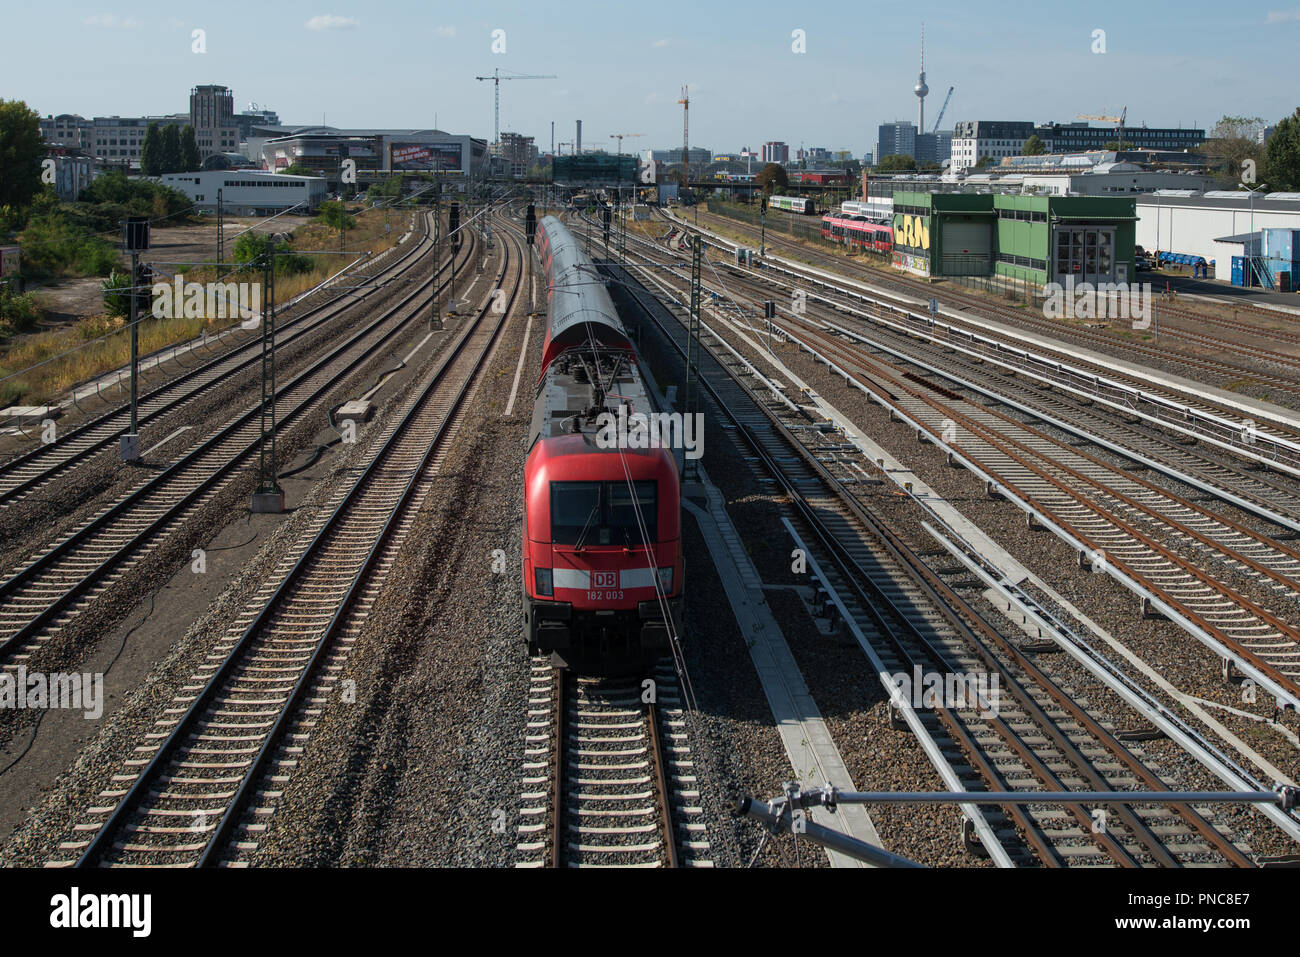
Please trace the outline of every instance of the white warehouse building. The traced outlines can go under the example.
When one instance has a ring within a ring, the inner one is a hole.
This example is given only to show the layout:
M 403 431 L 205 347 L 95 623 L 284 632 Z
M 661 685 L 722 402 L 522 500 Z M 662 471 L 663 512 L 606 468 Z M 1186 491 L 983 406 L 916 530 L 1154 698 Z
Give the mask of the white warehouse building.
M 1201 192 L 1189 190 L 1159 190 L 1154 193 L 1137 195 L 1136 243 L 1151 252 L 1160 251 L 1197 255 L 1214 263 L 1213 278 L 1231 282 L 1232 257 L 1244 255 L 1245 235 L 1273 228 L 1300 229 L 1300 193 L 1267 193 L 1255 197 L 1252 210 L 1251 196 L 1242 189 Z
M 223 211 L 232 215 L 273 215 L 300 205 L 304 213 L 314 212 L 326 195 L 326 180 L 320 177 L 278 174 L 255 170 L 209 170 L 196 172 L 165 174 L 157 179 L 164 185 L 176 189 L 189 197 L 201 211 L 216 211 L 220 189 Z

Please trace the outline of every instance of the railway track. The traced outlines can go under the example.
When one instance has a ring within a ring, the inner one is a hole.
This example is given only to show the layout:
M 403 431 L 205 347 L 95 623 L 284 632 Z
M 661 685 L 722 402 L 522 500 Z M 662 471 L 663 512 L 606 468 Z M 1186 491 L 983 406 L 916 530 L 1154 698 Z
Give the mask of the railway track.
M 944 344 L 921 339 L 852 307 L 834 304 L 821 295 L 809 296 L 810 310 L 823 307 L 818 316 L 818 330 L 851 342 L 839 342 L 841 348 L 853 348 L 869 361 L 909 367 L 903 375 L 915 381 L 941 378 L 947 388 L 971 395 L 976 403 L 1006 405 L 1033 421 L 1039 420 L 1138 464 L 1134 467 L 1152 467 L 1192 487 L 1205 492 L 1281 527 L 1284 535 L 1300 531 L 1300 486 L 1288 475 L 1259 469 L 1208 443 L 1188 443 L 1185 438 L 1149 424 L 1140 417 L 1099 405 L 1090 398 L 1053 388 L 1048 384 Z M 767 289 L 757 285 L 752 277 L 728 268 L 732 286 L 724 294 L 757 310 L 774 281 L 766 277 Z M 776 286 L 792 290 L 796 287 L 776 279 Z M 737 294 L 736 288 L 747 290 L 748 294 Z
M 1172 353 L 1165 348 L 1130 337 L 1121 340 L 1112 335 L 1078 324 L 1067 324 L 1036 316 L 1029 312 L 1007 307 L 987 298 L 958 291 L 949 284 L 943 288 L 943 299 L 987 313 L 992 313 L 1013 324 L 1057 337 L 1064 335 L 1091 345 L 1114 348 L 1118 345 L 1156 361 L 1171 361 L 1230 381 L 1247 379 L 1300 396 L 1300 356 L 1254 346 L 1165 323 L 1159 326 L 1160 334 L 1221 355 L 1241 356 L 1285 371 L 1281 374 L 1221 359 L 1211 359 L 1187 353 Z M 844 257 L 819 252 L 768 230 L 766 242 L 815 258 L 839 270 L 847 263 Z M 1243 323 L 1215 322 L 1162 302 L 1156 302 L 1155 307 L 1163 318 L 1168 315 L 1268 337 L 1269 333 Z M 883 278 L 864 268 L 862 277 L 874 284 L 895 287 L 911 295 L 928 297 L 934 294 L 932 286 L 919 282 L 913 284 L 901 277 Z M 739 221 L 723 220 L 735 228 L 752 232 L 752 228 Z
M 36 446 L 0 464 L 0 507 L 12 507 L 65 472 L 112 447 L 129 426 L 129 403 L 121 403 L 62 434 L 55 442 Z M 256 369 L 261 360 L 261 334 L 255 334 L 220 354 L 202 361 L 141 395 L 138 404 L 138 427 L 142 429 L 194 401 L 217 384 L 250 369 Z M 383 283 L 394 281 L 413 271 L 431 250 L 427 217 L 423 217 L 420 239 L 396 261 L 385 266 L 378 274 L 361 276 L 370 288 L 346 290 L 284 322 L 276 331 L 276 349 L 284 350 L 321 332 L 331 321 L 373 296 Z
M 1010 416 L 934 384 L 927 376 L 937 375 L 969 387 L 987 374 L 975 364 L 931 348 L 921 376 L 891 359 L 917 363 L 916 349 L 897 338 L 891 348 L 878 336 L 859 336 L 833 321 L 795 315 L 778 319 L 777 327 L 892 412 L 898 412 L 961 463 L 976 469 L 990 485 L 1025 503 L 1034 515 L 1081 550 L 1081 561 L 1135 585 L 1146 611 L 1149 602 L 1288 704 L 1300 701 L 1300 630 L 1295 624 L 1300 551 L 1164 488 L 1142 480 Z M 1295 505 L 1283 494 L 1258 512 L 1279 519 Z M 1244 500 L 1203 480 L 1198 483 L 1239 505 Z M 1254 597 L 1228 580 L 1235 576 L 1264 592 Z M 749 276 L 732 271 L 741 286 L 757 282 Z M 752 306 L 765 295 L 760 287 Z M 1084 436 L 1102 445 L 1097 435 Z M 848 343 L 830 333 L 848 336 Z
M 823 331 L 854 341 L 840 345 L 858 350 L 875 362 L 906 363 L 911 369 L 909 377 L 941 377 L 949 386 L 974 395 L 978 403 L 992 400 L 1075 435 L 1100 448 L 1121 454 L 1143 467 L 1153 467 L 1186 484 L 1217 497 L 1292 532 L 1300 531 L 1300 486 L 1289 475 L 1258 469 L 1259 461 L 1244 463 L 1230 451 L 1209 443 L 1189 443 L 1181 432 L 1172 434 L 1130 410 L 1096 402 L 1091 395 L 1053 387 L 1055 382 L 1024 374 L 1011 363 L 989 362 L 985 355 L 925 334 L 927 326 L 896 321 L 894 313 L 877 309 L 874 313 L 835 301 L 814 291 L 808 295 L 808 308 L 824 307 L 819 323 Z M 767 271 L 758 276 L 715 264 L 715 274 L 730 276 L 733 288 L 722 287 L 721 295 L 758 310 L 774 284 L 793 293 L 800 287 Z M 734 293 L 734 286 L 749 290 L 749 295 Z
M 1007 366 L 1063 389 L 1211 444 L 1300 478 L 1300 429 L 1267 416 L 1198 395 L 1182 392 L 1110 364 L 1093 362 L 1038 343 L 1028 343 L 974 320 L 945 314 L 940 320 L 918 312 L 925 307 L 890 294 L 865 292 L 848 286 L 852 278 L 837 282 L 769 262 L 765 274 L 792 278 L 809 295 L 819 288 L 831 290 L 844 306 L 859 302 L 869 310 L 869 320 Z M 1047 339 L 1060 341 L 1078 328 L 1046 320 L 1034 320 L 1023 312 L 945 288 L 942 299 L 980 313 L 993 312 L 1012 326 L 1034 323 Z M 862 277 L 877 287 L 898 290 L 905 296 L 931 296 L 933 288 L 904 285 L 902 279 L 870 273 Z M 1230 384 L 1242 381 L 1242 372 L 1201 362 L 1200 368 Z M 1175 357 L 1154 347 L 1145 353 L 1158 363 Z M 843 257 L 822 257 L 836 268 L 844 265 Z M 1257 371 L 1245 370 L 1247 379 L 1263 381 Z M 706 238 L 706 244 L 728 251 L 727 246 Z M 1293 391 L 1300 383 L 1292 378 L 1284 384 Z M 1125 349 L 1137 343 L 1123 342 Z M 1268 421 L 1254 422 L 1256 416 Z
M 1300 615 L 1300 550 L 1115 466 L 1006 413 L 969 400 L 851 342 L 832 336 L 815 317 L 779 320 L 781 330 L 880 402 L 926 425 L 930 439 L 960 447 L 962 456 L 977 462 L 982 472 L 1019 496 L 1088 546 L 1092 554 L 1115 564 L 1201 628 L 1295 694 L 1300 694 L 1300 631 L 1290 622 Z M 1289 610 L 1266 607 L 1225 579 L 1236 576 L 1258 587 Z
M 137 485 L 127 495 L 60 539 L 0 583 L 0 666 L 13 667 L 67 627 L 91 604 L 104 601 L 130 572 L 185 529 L 191 519 L 256 461 L 261 439 L 261 406 L 260 401 L 156 474 Z M 277 389 L 278 431 L 283 432 L 308 414 L 321 408 L 322 401 L 348 376 L 374 358 L 428 308 L 446 283 L 436 285 L 430 276 L 398 302 L 326 352 Z M 463 271 L 473 256 L 473 241 L 466 243 L 456 268 Z
M 604 678 L 579 677 L 551 667 L 547 658 L 533 660 L 525 789 L 521 799 L 520 866 L 583 867 L 710 867 L 709 846 L 687 735 L 686 718 L 673 665 L 666 659 L 650 677 Z
M 340 487 L 186 686 L 100 798 L 100 804 L 87 810 L 60 851 L 76 854 L 77 865 L 184 866 L 245 865 L 263 833 L 314 724 L 334 699 L 335 678 L 378 595 L 467 410 L 469 399 L 509 317 L 523 277 L 522 246 L 512 229 L 503 252 L 496 286 L 510 289 L 506 309 L 498 313 L 493 295 L 461 329 L 445 354 L 372 444 L 373 453 L 355 480 Z
M 794 505 L 804 534 L 823 550 L 825 579 L 845 599 L 845 607 L 875 658 L 871 665 L 882 676 L 917 667 L 946 674 L 995 673 L 1010 699 L 994 714 L 978 707 L 944 707 L 913 715 L 913 726 L 953 789 L 1085 789 L 1092 786 L 1117 791 L 1153 786 L 1161 779 L 1146 762 L 1036 667 L 1015 643 L 1001 635 L 890 532 L 871 519 L 818 459 L 843 448 L 780 400 L 761 400 L 738 380 L 739 363 L 728 369 L 723 344 L 706 336 L 700 377 L 719 409 Z M 1099 819 L 1095 807 L 970 810 L 982 843 L 1003 864 L 1113 863 L 1122 866 L 1217 863 L 1250 864 L 1249 857 L 1211 817 L 1211 811 L 1193 808 L 1116 807 Z M 656 323 L 679 355 L 685 357 L 685 327 L 660 307 Z M 634 293 L 653 317 L 655 303 Z

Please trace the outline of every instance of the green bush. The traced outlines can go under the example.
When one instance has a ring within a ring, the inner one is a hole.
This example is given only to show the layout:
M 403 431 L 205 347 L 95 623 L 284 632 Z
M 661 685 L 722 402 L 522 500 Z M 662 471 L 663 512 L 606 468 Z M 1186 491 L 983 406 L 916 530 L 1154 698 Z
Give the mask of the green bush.
M 88 234 L 85 229 L 69 221 L 61 210 L 35 212 L 21 235 L 23 270 L 25 276 L 40 280 L 69 275 L 84 276 L 104 276 L 111 272 L 118 259 L 116 247 L 105 239 Z
M 269 235 L 245 232 L 235 242 L 233 249 L 234 260 L 249 269 L 261 267 L 256 263 L 268 251 L 273 251 L 277 254 L 275 258 L 275 271 L 277 275 L 291 276 L 311 271 L 313 264 L 311 257 L 303 255 L 290 255 L 291 247 L 287 242 L 282 241 L 272 247 L 272 240 Z
M 115 233 L 120 229 L 122 220 L 130 216 L 145 216 L 155 220 L 167 220 L 171 223 L 178 223 L 187 218 L 180 215 L 193 205 L 185 194 L 148 179 L 129 179 L 120 171 L 113 171 L 94 180 L 80 195 L 68 213 L 92 232 Z
M 112 270 L 107 278 L 102 282 L 101 286 L 105 307 L 108 313 L 114 317 L 123 318 L 128 317 L 130 306 L 130 291 L 133 285 L 129 272 L 124 271 Z
M 30 331 L 36 327 L 42 316 L 41 310 L 34 297 L 29 294 L 21 294 L 11 290 L 7 284 L 0 284 L 0 339 L 8 338 L 16 333 Z

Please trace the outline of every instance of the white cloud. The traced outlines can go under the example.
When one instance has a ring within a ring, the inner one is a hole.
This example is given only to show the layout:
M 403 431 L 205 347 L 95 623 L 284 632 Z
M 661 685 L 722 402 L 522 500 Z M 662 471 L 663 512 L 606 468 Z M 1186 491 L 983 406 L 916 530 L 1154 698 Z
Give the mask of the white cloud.
M 360 22 L 357 18 L 340 16 L 332 14 L 316 15 L 305 23 L 306 29 L 318 31 L 341 29 L 352 29 L 358 27 Z
M 435 28 L 435 35 L 441 37 L 455 37 L 456 33 L 456 27 L 454 26 L 439 26 Z
M 1295 9 L 1278 11 L 1270 11 L 1267 13 L 1266 22 L 1270 24 L 1292 21 L 1300 21 L 1300 7 Z
M 664 38 L 656 40 L 651 44 L 653 48 L 663 48 L 668 47 L 672 42 L 668 39 Z
M 84 19 L 83 24 L 87 26 L 98 27 L 106 29 L 135 29 L 143 25 L 133 17 L 119 17 L 113 14 L 98 14 Z

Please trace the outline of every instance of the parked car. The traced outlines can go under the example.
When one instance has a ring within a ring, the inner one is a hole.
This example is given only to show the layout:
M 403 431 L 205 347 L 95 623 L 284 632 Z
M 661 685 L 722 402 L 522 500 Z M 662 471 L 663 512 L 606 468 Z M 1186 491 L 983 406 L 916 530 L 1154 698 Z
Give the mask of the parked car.
M 1144 255 L 1135 255 L 1135 272 L 1148 272 L 1152 271 L 1152 264 L 1150 259 Z

